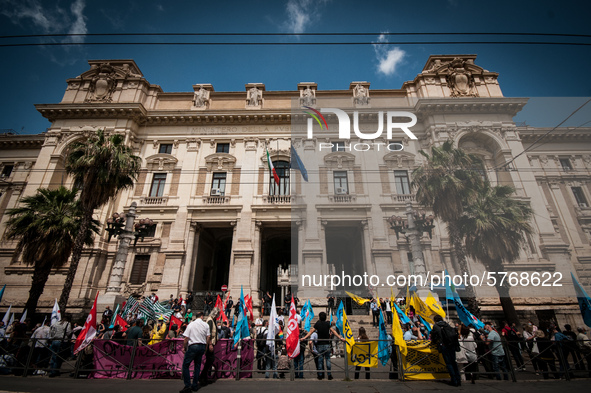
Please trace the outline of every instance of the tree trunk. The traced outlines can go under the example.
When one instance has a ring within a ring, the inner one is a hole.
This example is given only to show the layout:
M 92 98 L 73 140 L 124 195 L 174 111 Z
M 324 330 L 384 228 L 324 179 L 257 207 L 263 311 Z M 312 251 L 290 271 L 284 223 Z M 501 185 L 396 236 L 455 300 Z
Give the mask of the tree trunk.
M 447 222 L 448 229 L 448 233 L 456 259 L 461 270 L 460 274 L 467 273 L 469 272 L 466 256 L 462 239 L 458 228 L 456 222 Z M 473 287 L 466 284 L 465 288 L 467 300 L 467 308 L 471 313 L 480 318 L 480 310 Z
M 500 279 L 497 279 L 495 286 L 500 297 L 500 301 L 506 321 L 510 324 L 515 323 L 517 327 L 521 326 L 519 320 L 516 310 L 511 297 L 510 296 L 510 290 L 506 281 L 505 281 L 501 287 L 500 283 Z
M 87 232 L 91 222 L 94 209 L 86 209 L 80 225 L 79 231 L 76 236 L 73 247 L 71 260 L 68 272 L 65 280 L 63 289 L 58 303 L 59 305 L 62 316 L 65 315 L 65 312 L 69 298 L 73 283 L 84 246 L 85 241 L 87 237 Z
M 34 265 L 35 267 L 32 279 L 31 287 L 29 293 L 29 297 L 27 301 L 24 309 L 27 310 L 27 316 L 32 319 L 35 315 L 38 302 L 44 290 L 47 281 L 51 271 L 53 265 L 54 264 L 48 261 L 43 262 L 38 262 Z

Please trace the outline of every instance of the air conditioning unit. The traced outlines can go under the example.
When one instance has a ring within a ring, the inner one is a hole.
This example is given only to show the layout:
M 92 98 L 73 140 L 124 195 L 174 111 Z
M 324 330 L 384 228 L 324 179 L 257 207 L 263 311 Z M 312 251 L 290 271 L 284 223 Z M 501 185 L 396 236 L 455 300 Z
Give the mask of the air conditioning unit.
M 344 195 L 347 194 L 347 189 L 343 187 L 337 187 L 336 190 L 336 194 L 340 195 Z
M 211 191 L 211 196 L 221 196 L 223 195 L 223 191 L 221 189 L 217 188 L 212 188 Z
M 588 207 L 587 203 L 581 202 L 580 204 L 579 202 L 579 207 L 586 208 Z

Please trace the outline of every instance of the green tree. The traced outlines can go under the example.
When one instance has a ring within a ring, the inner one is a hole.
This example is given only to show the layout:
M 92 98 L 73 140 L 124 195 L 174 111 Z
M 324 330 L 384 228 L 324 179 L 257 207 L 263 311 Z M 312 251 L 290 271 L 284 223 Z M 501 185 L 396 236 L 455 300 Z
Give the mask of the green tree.
M 76 199 L 77 190 L 72 191 L 64 187 L 53 190 L 40 188 L 35 195 L 22 198 L 19 208 L 10 209 L 7 213 L 9 217 L 5 237 L 10 240 L 17 240 L 15 256 L 21 255 L 23 262 L 34 267 L 32 282 L 25 308 L 29 316 L 34 316 L 40 298 L 52 269 L 61 267 L 66 263 L 71 253 L 75 238 L 80 228 L 82 213 L 81 205 Z M 98 232 L 97 222 L 91 222 L 83 241 L 88 245 L 92 244 L 93 232 Z
M 480 171 L 482 164 L 479 158 L 454 147 L 452 141 L 446 141 L 440 146 L 432 146 L 430 155 L 423 151 L 418 152 L 426 158 L 423 165 L 413 171 L 412 185 L 416 192 L 416 199 L 418 203 L 428 208 L 432 208 L 434 215 L 446 223 L 449 238 L 458 264 L 462 272 L 469 272 L 462 237 L 458 227 L 458 221 L 463 213 L 465 204 L 474 198 L 477 187 L 484 182 Z M 472 313 L 478 314 L 478 306 L 473 289 L 467 285 L 468 307 Z
M 121 190 L 133 187 L 141 166 L 141 159 L 133 154 L 131 148 L 125 145 L 124 136 L 117 134 L 105 135 L 104 131 L 100 130 L 87 139 L 74 142 L 69 148 L 66 163 L 66 172 L 73 176 L 75 184 L 81 185 L 80 201 L 82 206 L 83 212 L 81 223 L 81 230 L 75 239 L 70 265 L 59 302 L 60 309 L 65 311 L 73 282 L 82 253 L 84 244 L 84 238 L 83 234 L 92 220 L 94 210 L 104 205 Z
M 464 214 L 459 221 L 459 232 L 464 236 L 467 254 L 484 265 L 488 271 L 495 272 L 507 271 L 503 264 L 512 263 L 518 258 L 522 245 L 532 230 L 530 223 L 533 213 L 529 203 L 513 198 L 514 188 L 509 186 L 493 186 L 485 182 L 479 189 L 475 199 L 465 207 Z M 501 284 L 501 277 L 497 276 L 495 285 L 500 297 L 500 301 L 507 321 L 519 325 L 518 317 L 512 300 L 509 293 L 508 279 Z

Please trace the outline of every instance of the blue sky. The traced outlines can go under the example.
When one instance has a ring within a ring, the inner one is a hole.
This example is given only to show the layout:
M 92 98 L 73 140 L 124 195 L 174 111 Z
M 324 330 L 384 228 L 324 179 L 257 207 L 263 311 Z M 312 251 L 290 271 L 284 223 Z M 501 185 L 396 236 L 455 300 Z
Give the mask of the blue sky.
M 89 59 L 134 59 L 149 82 L 161 85 L 165 92 L 192 91 L 192 84 L 212 83 L 216 91 L 242 91 L 247 82 L 264 82 L 268 90 L 295 90 L 298 82 L 317 81 L 319 89 L 347 89 L 351 81 L 365 80 L 371 82 L 371 89 L 397 89 L 421 71 L 430 54 L 478 54 L 476 64 L 500 74 L 499 81 L 504 94 L 511 97 L 574 97 L 591 96 L 591 84 L 587 76 L 591 60 L 591 46 L 545 45 L 481 45 L 477 44 L 445 45 L 420 44 L 381 46 L 370 45 L 308 46 L 222 46 L 122 45 L 55 47 L 1 47 L 0 83 L 2 87 L 0 129 L 12 129 L 24 133 L 42 133 L 50 124 L 33 108 L 36 103 L 59 103 L 66 88 L 65 80 L 87 71 Z M 588 19 L 591 7 L 580 1 L 511 1 L 481 2 L 461 0 L 411 2 L 387 1 L 288 0 L 280 1 L 122 1 L 87 1 L 0 0 L 0 35 L 79 33 L 281 33 L 371 32 L 377 35 L 360 37 L 310 37 L 306 36 L 272 37 L 79 37 L 77 42 L 162 42 L 195 40 L 304 42 L 321 40 L 381 42 L 380 32 L 501 32 L 591 34 Z M 425 41 L 521 40 L 591 42 L 588 38 L 448 36 L 390 37 L 394 40 Z M 39 38 L 0 38 L 0 44 L 41 42 Z M 44 40 L 59 42 L 67 38 L 55 37 Z M 535 126 L 535 119 L 521 119 Z

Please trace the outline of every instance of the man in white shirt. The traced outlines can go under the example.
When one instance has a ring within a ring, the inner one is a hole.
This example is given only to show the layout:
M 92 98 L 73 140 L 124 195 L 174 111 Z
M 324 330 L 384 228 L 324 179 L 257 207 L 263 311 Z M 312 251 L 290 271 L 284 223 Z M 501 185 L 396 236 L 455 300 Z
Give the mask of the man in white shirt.
M 198 382 L 201 366 L 201 360 L 207 348 L 213 351 L 213 345 L 211 341 L 211 333 L 209 325 L 203 320 L 204 312 L 197 312 L 195 320 L 189 324 L 183 334 L 184 338 L 183 349 L 185 353 L 182 368 L 182 376 L 185 387 L 179 393 L 189 393 L 192 391 L 197 391 L 199 387 Z M 194 362 L 194 369 L 193 384 L 191 384 L 190 372 L 189 369 L 191 362 Z

